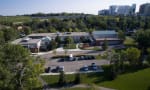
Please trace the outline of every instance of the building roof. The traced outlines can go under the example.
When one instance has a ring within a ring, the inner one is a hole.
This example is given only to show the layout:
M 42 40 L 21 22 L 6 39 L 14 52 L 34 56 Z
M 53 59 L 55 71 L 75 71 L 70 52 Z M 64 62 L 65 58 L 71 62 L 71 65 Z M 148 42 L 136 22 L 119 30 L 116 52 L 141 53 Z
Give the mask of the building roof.
M 42 40 L 40 39 L 30 39 L 28 40 L 24 42 L 25 41 L 20 41 L 19 44 L 36 44 Z
M 116 34 L 118 33 L 114 30 L 106 30 L 104 31 L 94 31 L 93 34 L 100 34 L 98 35 L 102 34 L 100 35 L 109 34 Z
M 86 36 L 90 34 L 86 32 L 66 32 L 64 33 L 35 33 L 28 35 L 29 37 L 36 36 L 43 36 L 56 37 L 57 35 L 62 36 Z
M 117 38 L 96 38 L 97 41 L 105 41 L 103 40 L 112 41 L 117 41 L 121 39 Z

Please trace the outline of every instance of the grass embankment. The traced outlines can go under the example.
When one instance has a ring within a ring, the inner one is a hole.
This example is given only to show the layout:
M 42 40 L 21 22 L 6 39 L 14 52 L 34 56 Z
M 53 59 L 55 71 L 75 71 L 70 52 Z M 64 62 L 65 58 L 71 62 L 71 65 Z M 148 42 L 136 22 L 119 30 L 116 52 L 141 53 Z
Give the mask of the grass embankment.
M 86 50 L 90 50 L 99 51 L 103 51 L 101 50 L 103 49 L 98 46 L 92 46 L 94 47 L 89 47 L 81 48 L 79 49 Z
M 106 81 L 99 84 L 100 85 L 111 88 L 114 88 L 120 90 L 150 90 L 150 68 L 142 70 L 132 73 L 125 74 L 123 75 L 119 75 L 118 78 L 114 79 L 116 80 L 110 81 Z
M 109 72 L 109 67 L 107 66 L 103 66 L 103 68 L 105 72 L 103 73 L 94 73 L 82 74 L 80 75 L 81 79 L 81 83 L 86 84 L 96 84 L 105 80 L 108 80 L 109 74 L 110 70 Z M 53 75 L 49 76 L 42 76 L 43 79 L 48 83 L 50 83 L 48 84 L 52 87 L 57 87 L 58 79 L 59 81 L 59 76 L 57 75 L 53 76 Z M 66 75 L 65 78 L 67 83 L 73 82 L 75 77 L 75 75 Z
M 106 67 L 104 67 L 105 72 L 103 73 L 93 73 L 85 74 L 81 74 L 81 83 L 86 84 L 94 84 L 110 88 L 113 88 L 119 90 L 150 90 L 150 68 L 145 69 L 134 72 L 132 72 L 120 75 L 114 80 L 109 80 L 110 70 L 109 72 L 109 67 L 104 66 Z M 58 76 L 42 76 L 43 79 L 50 84 L 50 85 L 55 87 L 57 84 L 58 80 Z M 66 81 L 69 82 L 73 82 L 75 76 L 73 75 L 66 75 Z M 78 89 L 74 89 L 72 90 L 76 90 Z M 83 88 L 82 90 L 84 90 Z

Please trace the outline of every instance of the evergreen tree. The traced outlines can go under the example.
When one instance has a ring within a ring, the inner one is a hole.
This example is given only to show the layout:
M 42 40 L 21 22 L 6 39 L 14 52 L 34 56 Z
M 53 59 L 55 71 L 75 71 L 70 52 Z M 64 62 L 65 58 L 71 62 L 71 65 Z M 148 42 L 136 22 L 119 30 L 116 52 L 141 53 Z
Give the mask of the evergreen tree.
M 64 86 L 66 84 L 65 75 L 63 71 L 61 71 L 59 77 L 58 85 L 60 86 Z
M 108 48 L 108 41 L 105 39 L 102 45 L 102 49 L 105 50 Z
M 76 84 L 80 84 L 81 82 L 81 80 L 80 73 L 79 73 L 75 74 L 74 84 L 75 83 Z

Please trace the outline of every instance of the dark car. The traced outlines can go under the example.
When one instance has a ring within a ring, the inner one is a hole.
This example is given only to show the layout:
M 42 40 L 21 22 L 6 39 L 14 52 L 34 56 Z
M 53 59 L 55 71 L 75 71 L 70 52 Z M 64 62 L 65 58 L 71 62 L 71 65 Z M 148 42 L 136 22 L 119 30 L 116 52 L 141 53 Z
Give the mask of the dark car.
M 94 63 L 92 63 L 91 66 L 91 70 L 98 70 L 98 66 Z
M 61 62 L 64 62 L 65 60 L 66 59 L 62 58 L 57 61 Z
M 88 71 L 89 69 L 87 65 L 84 65 L 81 69 L 80 67 L 80 71 Z
M 46 74 L 47 73 L 51 72 L 51 67 L 49 67 L 45 69 Z

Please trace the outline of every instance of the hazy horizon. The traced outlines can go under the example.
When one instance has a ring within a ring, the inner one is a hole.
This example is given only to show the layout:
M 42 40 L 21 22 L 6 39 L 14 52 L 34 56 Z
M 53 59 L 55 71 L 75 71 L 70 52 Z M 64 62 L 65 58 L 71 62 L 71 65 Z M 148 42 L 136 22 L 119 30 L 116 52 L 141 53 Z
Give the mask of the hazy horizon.
M 69 13 L 78 13 L 93 14 L 97 14 L 99 10 L 106 9 L 108 9 L 110 5 L 131 5 L 135 3 L 137 6 L 136 12 L 137 11 L 138 11 L 140 5 L 145 3 L 149 3 L 150 1 L 148 0 L 129 0 L 125 1 L 107 0 L 93 0 L 95 1 L 89 0 L 1 0 L 0 3 L 0 15 L 16 15 L 31 14 L 40 12 L 43 13 L 60 13 L 64 12 Z

